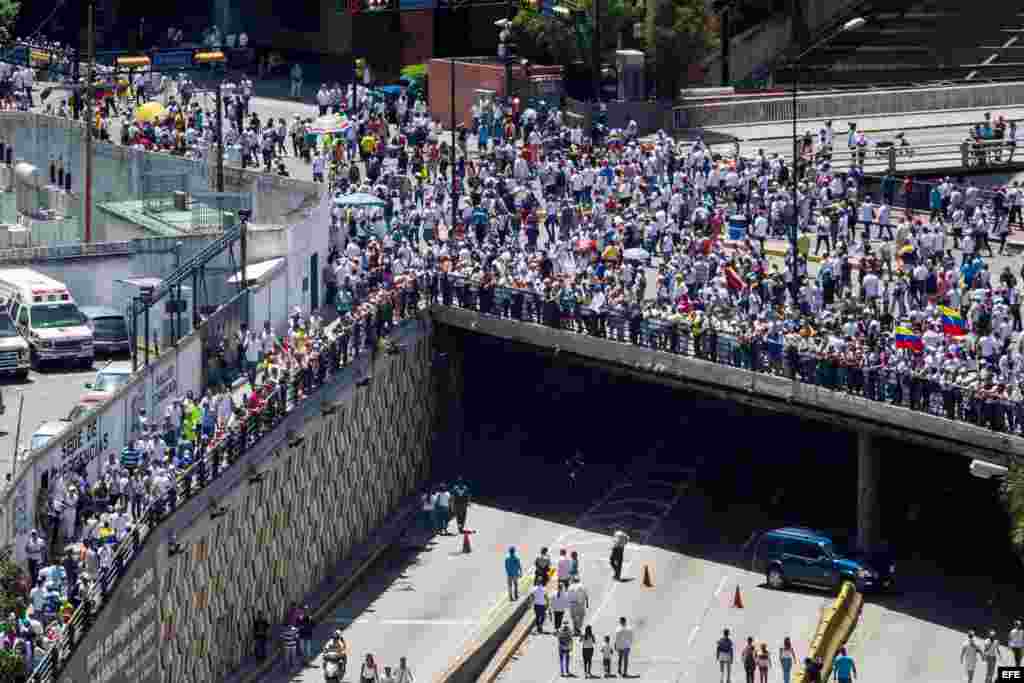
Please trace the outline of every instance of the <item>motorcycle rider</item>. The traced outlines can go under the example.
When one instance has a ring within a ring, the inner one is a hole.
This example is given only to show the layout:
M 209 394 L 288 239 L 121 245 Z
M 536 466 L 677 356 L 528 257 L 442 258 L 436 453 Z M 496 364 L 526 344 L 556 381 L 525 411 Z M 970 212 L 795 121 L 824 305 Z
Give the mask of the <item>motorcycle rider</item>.
M 326 644 L 323 652 L 324 666 L 324 680 L 329 683 L 331 682 L 338 683 L 344 678 L 347 662 L 347 645 L 342 635 L 341 630 L 336 630 L 333 635 Z

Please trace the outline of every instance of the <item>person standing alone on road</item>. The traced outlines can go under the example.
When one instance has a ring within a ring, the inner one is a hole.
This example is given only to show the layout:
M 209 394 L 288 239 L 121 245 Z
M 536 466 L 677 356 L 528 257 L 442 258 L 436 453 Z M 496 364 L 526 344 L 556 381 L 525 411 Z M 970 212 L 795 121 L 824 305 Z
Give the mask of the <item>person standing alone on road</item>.
M 771 667 L 771 660 L 766 643 L 762 643 L 760 652 L 758 652 L 756 658 L 758 671 L 760 675 L 760 683 L 768 683 L 768 672 Z
M 1014 666 L 1020 667 L 1023 658 L 1024 660 L 1024 625 L 1021 620 L 1014 621 L 1014 627 L 1009 631 L 1008 644 L 1014 659 Z
M 746 679 L 746 683 L 754 683 L 755 678 L 756 658 L 756 650 L 752 637 L 748 637 L 746 645 L 741 653 Z
M 629 541 L 628 535 L 624 532 L 620 530 L 615 532 L 613 539 L 613 545 L 611 550 L 610 563 L 614 573 L 614 578 L 617 582 L 621 580 L 621 575 L 624 559 L 624 550 Z
M 721 679 L 721 683 L 731 683 L 731 667 L 733 660 L 733 653 L 734 649 L 733 642 L 730 637 L 730 631 L 724 628 L 722 638 L 719 639 L 716 646 L 716 658 L 720 665 Z
M 627 622 L 625 617 L 620 617 L 618 626 L 615 633 L 615 649 L 618 654 L 618 658 L 617 667 L 619 676 L 624 678 L 628 676 L 629 657 L 632 649 L 634 634 L 632 629 L 627 626 Z
M 283 629 L 281 637 L 284 650 L 284 659 L 285 671 L 289 675 L 295 671 L 299 666 L 300 661 L 298 653 L 299 647 L 299 631 L 294 623 L 289 622 Z
M 569 677 L 571 674 L 570 669 L 570 665 L 573 643 L 573 637 L 567 622 L 559 631 L 556 626 L 558 645 L 560 669 L 562 677 Z
M 455 515 L 458 527 L 459 533 L 462 534 L 466 528 L 466 522 L 470 500 L 470 489 L 464 478 L 459 477 L 452 490 Z
M 839 649 L 839 654 L 834 661 L 833 668 L 835 680 L 839 683 L 851 683 L 858 675 L 854 660 L 848 655 L 845 647 Z
M 586 615 L 586 611 L 589 607 L 589 597 L 585 588 L 578 577 L 573 577 L 568 593 L 570 607 L 570 611 L 575 635 L 579 636 L 583 627 L 583 622 Z
M 779 653 L 779 659 L 783 677 L 783 683 L 790 683 L 790 678 L 793 665 L 796 660 L 796 655 L 789 637 L 785 637 L 784 641 Z
M 991 630 L 988 638 L 984 641 L 982 649 L 986 667 L 985 679 L 986 683 L 992 683 L 995 677 L 998 663 L 1002 658 L 1002 653 L 999 641 L 995 630 Z
M 559 589 L 563 590 L 567 589 L 569 585 L 572 566 L 572 562 L 567 553 L 566 549 L 560 549 L 559 558 L 557 565 L 557 577 Z
M 547 599 L 544 584 L 537 583 L 532 590 L 532 597 L 535 616 L 535 623 L 538 635 L 543 633 L 543 625 L 545 620 L 547 609 Z
M 593 678 L 592 667 L 594 652 L 596 645 L 596 639 L 592 630 L 592 626 L 587 625 L 581 639 L 581 649 L 585 678 Z
M 514 602 L 519 599 L 518 587 L 522 572 L 521 562 L 516 553 L 515 546 L 509 548 L 508 555 L 505 559 L 505 568 L 507 579 L 508 593 L 510 602 Z
M 435 512 L 438 523 L 438 532 L 442 535 L 448 535 L 448 528 L 451 518 L 450 507 L 451 495 L 447 488 L 446 484 L 442 484 L 438 494 Z
M 960 661 L 965 666 L 966 679 L 967 683 L 973 683 L 973 680 L 978 658 L 981 653 L 981 649 L 975 640 L 974 631 L 969 631 L 966 640 L 961 649 Z

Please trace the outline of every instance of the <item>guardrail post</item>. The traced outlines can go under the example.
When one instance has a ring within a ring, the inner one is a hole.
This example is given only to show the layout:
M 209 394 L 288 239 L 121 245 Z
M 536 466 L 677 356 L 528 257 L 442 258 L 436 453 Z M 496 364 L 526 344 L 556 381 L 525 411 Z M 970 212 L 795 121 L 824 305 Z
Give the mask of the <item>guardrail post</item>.
M 893 173 L 896 169 L 896 160 L 897 156 L 896 151 L 896 147 L 895 146 L 888 148 L 888 170 Z

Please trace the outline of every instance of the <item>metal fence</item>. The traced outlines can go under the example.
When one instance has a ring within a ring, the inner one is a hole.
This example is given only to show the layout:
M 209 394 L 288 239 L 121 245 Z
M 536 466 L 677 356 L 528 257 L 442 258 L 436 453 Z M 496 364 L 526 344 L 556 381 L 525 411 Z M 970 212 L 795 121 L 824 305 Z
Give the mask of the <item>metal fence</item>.
M 190 196 L 191 204 L 191 230 L 221 230 L 233 226 L 237 220 L 239 210 L 251 210 L 252 206 L 251 194 L 246 193 L 192 192 Z
M 877 92 L 872 90 L 839 93 L 817 94 L 812 91 L 798 93 L 797 119 L 822 119 L 954 109 L 1000 107 L 1024 103 L 1024 80 L 971 85 L 937 86 Z M 785 94 L 770 98 L 762 97 L 750 98 L 736 97 L 728 100 L 709 103 L 685 103 L 675 108 L 673 114 L 673 125 L 677 129 L 740 124 L 751 122 L 778 122 L 791 120 L 793 116 L 792 95 Z
M 459 307 L 502 318 L 545 325 L 566 331 L 708 361 L 749 371 L 783 376 L 793 380 L 970 424 L 1013 435 L 1024 432 L 1024 402 L 991 399 L 982 392 L 929 379 L 921 373 L 882 367 L 849 366 L 831 354 L 805 352 L 784 344 L 781 338 L 754 336 L 740 338 L 708 328 L 696 335 L 690 325 L 650 319 L 622 310 L 608 310 L 596 313 L 582 306 L 565 311 L 557 302 L 544 300 L 537 292 L 500 287 L 483 288 L 463 277 L 443 277 L 431 299 L 443 305 Z

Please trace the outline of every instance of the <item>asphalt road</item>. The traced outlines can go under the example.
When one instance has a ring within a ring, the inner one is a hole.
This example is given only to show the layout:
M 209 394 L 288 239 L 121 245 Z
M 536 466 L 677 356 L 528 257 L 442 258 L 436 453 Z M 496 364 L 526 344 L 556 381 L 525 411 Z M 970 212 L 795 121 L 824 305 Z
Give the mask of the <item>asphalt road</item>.
M 613 581 L 607 561 L 608 538 L 592 552 L 583 547 L 584 565 L 583 580 L 589 591 L 591 608 L 586 617 L 599 641 L 613 633 L 620 617 L 625 617 L 635 632 L 629 675 L 643 681 L 715 681 L 719 669 L 714 657 L 716 643 L 724 628 L 730 628 L 736 642 L 748 636 L 769 643 L 774 651 L 785 635 L 791 637 L 798 651 L 807 651 L 821 608 L 829 598 L 823 593 L 779 592 L 763 587 L 763 576 L 703 557 L 696 546 L 682 552 L 673 549 L 686 540 L 677 527 L 662 530 L 662 524 L 670 515 L 673 520 L 689 519 L 696 523 L 715 524 L 702 507 L 700 492 L 687 484 L 694 471 L 684 467 L 677 472 L 663 467 L 653 473 L 638 474 L 635 485 L 624 485 L 601 518 L 610 527 L 629 526 L 640 542 L 627 547 L 622 582 Z M 551 633 L 530 635 L 510 665 L 499 676 L 503 682 L 538 683 L 559 680 L 556 638 Z M 582 656 L 577 646 L 570 669 L 575 676 L 583 677 Z M 740 589 L 743 608 L 733 606 L 735 590 Z M 653 588 L 643 585 L 645 571 L 652 577 Z M 573 549 L 585 544 L 569 539 L 568 548 Z M 600 661 L 593 670 L 600 675 Z
M 429 541 L 418 535 L 388 554 L 355 591 L 345 599 L 316 630 L 315 645 L 318 653 L 335 629 L 342 630 L 350 651 L 346 681 L 358 680 L 359 667 L 367 653 L 373 654 L 379 666 L 397 667 L 400 657 L 405 656 L 418 680 L 429 681 L 444 671 L 488 619 L 508 602 L 505 583 L 504 558 L 510 545 L 516 545 L 526 569 L 542 546 L 558 547 L 571 538 L 588 542 L 593 539 L 580 535 L 575 528 L 538 517 L 514 513 L 482 505 L 472 505 L 468 517 L 473 547 L 471 554 L 462 553 L 462 536 L 439 536 Z M 311 667 L 288 674 L 281 668 L 259 679 L 266 682 L 301 681 L 310 683 L 322 681 L 321 660 L 318 656 Z

